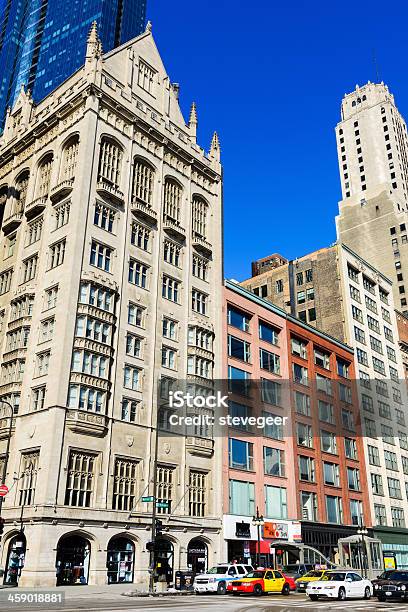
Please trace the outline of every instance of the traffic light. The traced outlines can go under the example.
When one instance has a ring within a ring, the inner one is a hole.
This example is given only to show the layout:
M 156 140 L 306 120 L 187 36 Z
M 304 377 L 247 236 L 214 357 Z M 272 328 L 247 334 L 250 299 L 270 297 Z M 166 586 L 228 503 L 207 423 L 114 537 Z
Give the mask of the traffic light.
M 0 517 L 0 535 L 3 534 L 5 521 L 4 518 Z
M 156 518 L 155 531 L 156 536 L 161 535 L 163 530 L 163 524 L 162 520 Z

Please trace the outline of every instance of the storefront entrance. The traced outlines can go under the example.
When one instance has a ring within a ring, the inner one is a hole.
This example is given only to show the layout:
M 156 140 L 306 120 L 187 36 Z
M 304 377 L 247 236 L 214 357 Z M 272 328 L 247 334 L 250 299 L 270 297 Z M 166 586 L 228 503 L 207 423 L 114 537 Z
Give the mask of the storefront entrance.
M 64 536 L 58 543 L 56 563 L 57 586 L 64 585 L 86 585 L 88 582 L 90 554 L 90 543 L 84 538 L 75 534 L 74 536 Z
M 156 582 L 165 582 L 169 585 L 173 583 L 174 548 L 171 542 L 163 538 L 158 538 L 155 543 L 154 566 L 154 577 Z
M 130 583 L 133 582 L 134 556 L 134 545 L 130 540 L 122 537 L 116 537 L 109 541 L 107 553 L 107 570 L 108 584 L 124 582 Z
M 202 539 L 197 538 L 190 541 L 188 545 L 187 552 L 187 566 L 194 574 L 203 573 L 207 570 L 208 566 L 208 551 L 206 543 L 201 540 Z
M 7 557 L 6 568 L 4 578 L 4 584 L 6 585 L 17 586 L 24 565 L 26 549 L 26 537 L 22 533 L 15 536 L 10 540 Z

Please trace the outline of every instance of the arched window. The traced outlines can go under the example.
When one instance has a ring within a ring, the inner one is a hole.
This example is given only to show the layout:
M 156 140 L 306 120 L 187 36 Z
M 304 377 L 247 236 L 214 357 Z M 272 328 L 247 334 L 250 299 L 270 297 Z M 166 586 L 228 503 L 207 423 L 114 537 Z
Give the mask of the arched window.
M 169 178 L 165 180 L 164 191 L 164 216 L 178 223 L 180 220 L 180 213 L 181 201 L 182 189 L 180 185 L 175 181 Z
M 62 181 L 74 179 L 76 170 L 78 154 L 79 146 L 79 136 L 75 136 L 69 139 L 67 143 L 64 146 L 62 154 L 61 174 L 60 179 Z
M 29 170 L 23 172 L 17 180 L 15 187 L 15 192 L 16 212 L 23 212 L 27 195 L 27 191 L 29 178 Z
M 50 153 L 42 160 L 38 168 L 37 181 L 37 190 L 36 197 L 47 197 L 49 193 L 53 155 Z
M 355 107 L 356 106 L 356 102 L 354 99 L 352 102 L 352 106 Z
M 195 195 L 193 196 L 192 209 L 192 227 L 193 235 L 197 235 L 201 237 L 206 237 L 207 229 L 207 224 L 208 206 L 204 199 L 200 197 Z
M 121 148 L 112 140 L 108 138 L 103 138 L 101 143 L 100 152 L 98 174 L 98 181 L 107 181 L 118 188 L 120 187 L 121 170 L 121 166 L 123 153 Z
M 4 217 L 4 213 L 7 201 L 8 193 L 8 187 L 7 185 L 3 185 L 0 189 L 0 227 L 1 229 L 3 219 Z
M 154 171 L 152 167 L 140 159 L 135 158 L 134 163 L 133 181 L 132 190 L 132 200 L 138 198 L 150 207 L 152 204 L 153 186 L 154 176 Z

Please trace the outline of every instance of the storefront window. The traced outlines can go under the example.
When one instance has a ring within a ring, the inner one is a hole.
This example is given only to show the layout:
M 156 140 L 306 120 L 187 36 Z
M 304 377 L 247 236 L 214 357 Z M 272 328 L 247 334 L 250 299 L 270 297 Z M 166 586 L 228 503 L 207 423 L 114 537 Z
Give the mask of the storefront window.
M 205 572 L 207 568 L 208 562 L 208 556 L 207 545 L 202 540 L 198 539 L 194 539 L 189 542 L 187 552 L 187 568 L 196 574 Z
M 86 585 L 88 581 L 90 554 L 90 544 L 86 539 L 80 536 L 66 536 L 61 539 L 58 544 L 56 566 L 57 586 L 62 585 Z
M 114 583 L 126 582 L 129 583 L 133 582 L 134 556 L 134 546 L 131 541 L 125 538 L 114 538 L 109 542 L 107 554 L 107 575 L 109 584 Z
M 18 534 L 9 543 L 8 553 L 4 583 L 6 585 L 13 585 L 17 586 L 19 581 L 24 564 L 26 548 L 26 537 L 22 534 Z

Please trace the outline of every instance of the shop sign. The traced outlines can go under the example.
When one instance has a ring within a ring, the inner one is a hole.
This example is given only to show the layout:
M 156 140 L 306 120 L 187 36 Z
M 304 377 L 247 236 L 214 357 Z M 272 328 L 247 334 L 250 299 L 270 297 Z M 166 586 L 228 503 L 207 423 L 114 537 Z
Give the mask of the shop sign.
M 201 555 L 205 555 L 206 554 L 206 550 L 203 546 L 202 548 L 188 548 L 188 553 L 193 554 Z
M 390 553 L 384 553 L 383 556 L 384 562 L 384 566 L 385 570 L 395 570 L 396 568 L 396 559 L 394 554 Z
M 301 542 L 302 540 L 301 527 L 301 523 L 298 521 L 293 521 L 292 524 L 292 540 L 295 542 Z
M 263 537 L 266 539 L 271 539 L 288 540 L 288 525 L 285 523 L 265 522 L 264 524 Z
M 249 538 L 251 537 L 250 528 L 250 523 L 247 523 L 243 521 L 241 522 L 237 522 L 236 525 L 236 529 L 235 533 L 236 537 L 245 538 Z

